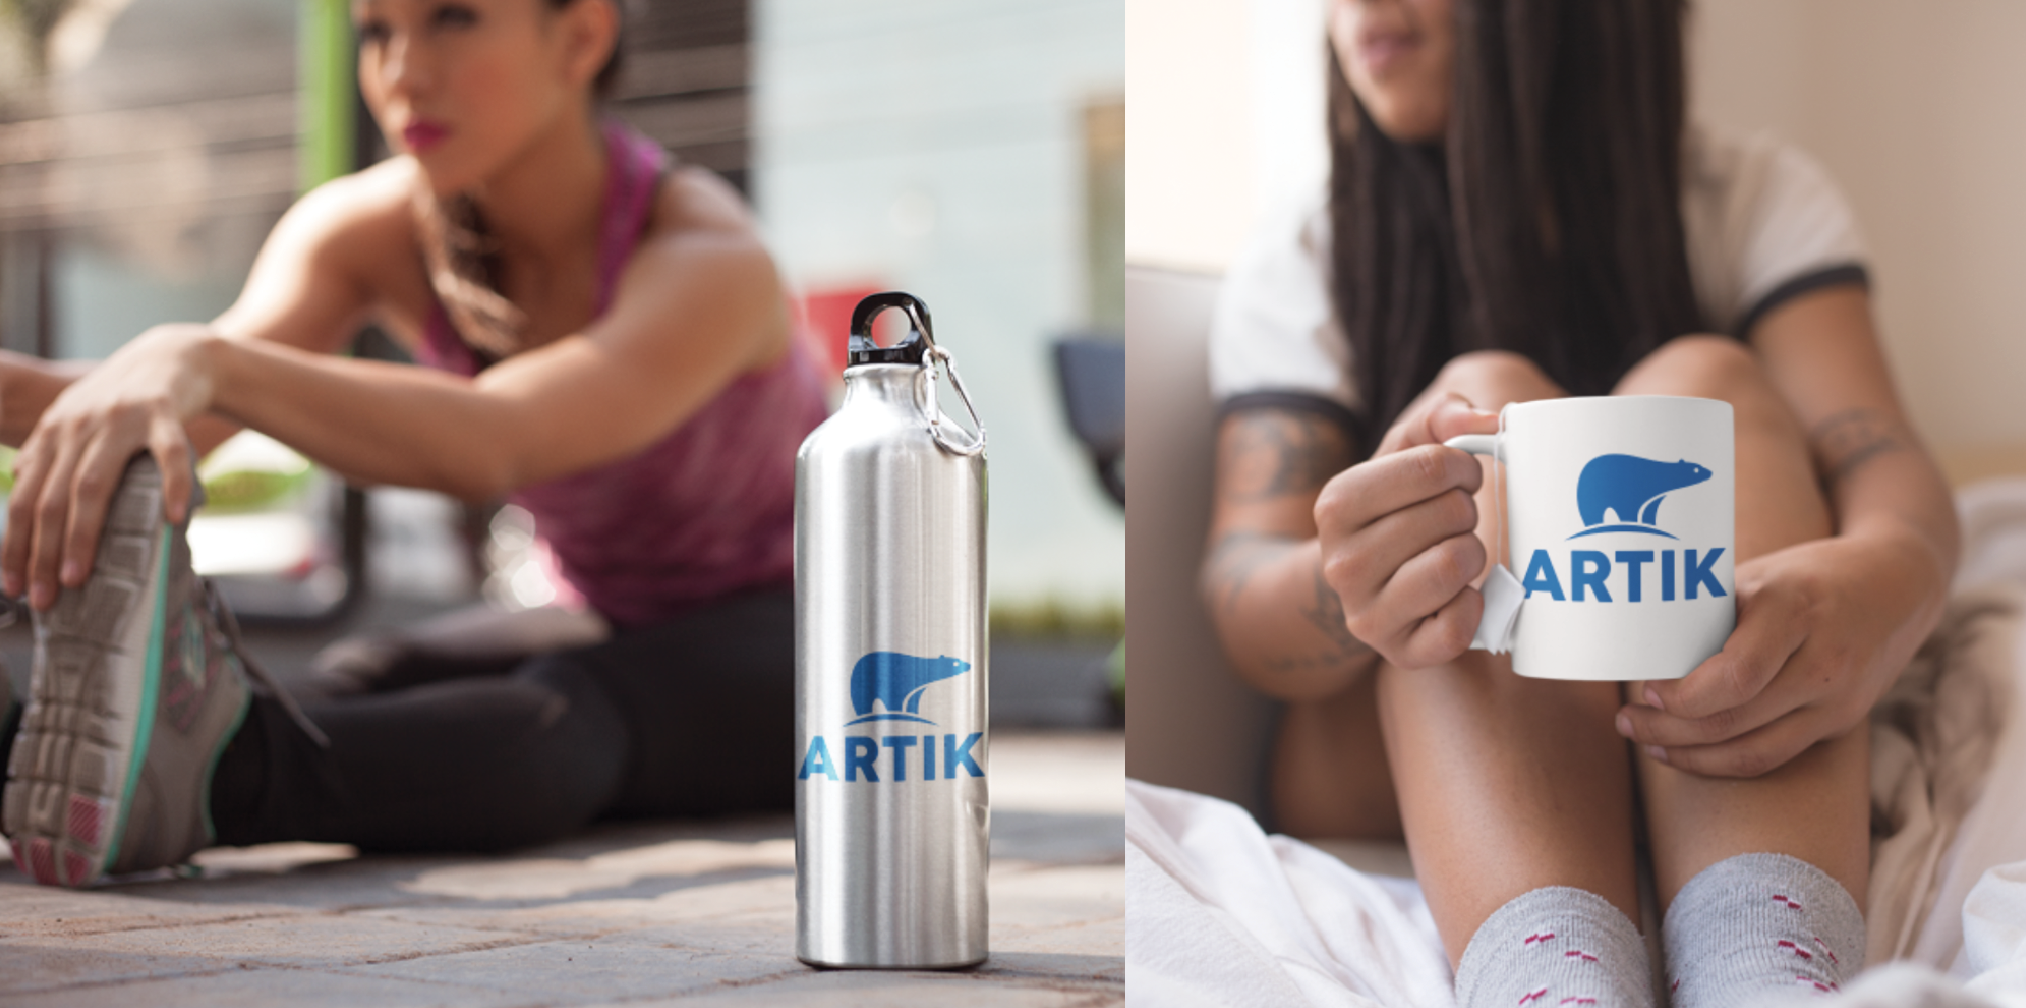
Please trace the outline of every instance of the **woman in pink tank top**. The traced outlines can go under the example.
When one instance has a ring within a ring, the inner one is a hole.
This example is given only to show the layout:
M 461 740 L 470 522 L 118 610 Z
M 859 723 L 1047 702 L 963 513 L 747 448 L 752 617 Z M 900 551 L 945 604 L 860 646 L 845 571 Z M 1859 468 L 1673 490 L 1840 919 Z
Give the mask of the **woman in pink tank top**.
M 206 809 L 220 841 L 326 840 L 404 849 L 497 849 L 559 836 L 600 815 L 787 808 L 791 800 L 793 457 L 826 412 L 822 382 L 791 336 L 784 290 L 741 197 L 702 168 L 672 166 L 656 144 L 596 110 L 616 74 L 620 12 L 615 0 L 369 0 L 356 4 L 361 92 L 399 156 L 307 193 L 270 235 L 236 304 L 214 322 L 152 328 L 81 377 L 17 357 L 0 358 L 0 440 L 23 445 L 0 576 L 40 612 L 93 578 L 99 532 L 128 458 L 149 451 L 161 466 L 165 520 L 180 528 L 190 506 L 192 461 L 241 426 L 264 432 L 357 482 L 429 488 L 471 500 L 511 499 L 533 514 L 548 570 L 568 604 L 600 616 L 613 632 L 598 643 L 534 654 L 499 638 L 461 654 L 405 653 L 304 707 L 309 725 L 279 696 L 256 686 L 242 725 L 221 735 Z M 393 365 L 336 355 L 366 316 L 402 340 L 422 366 Z

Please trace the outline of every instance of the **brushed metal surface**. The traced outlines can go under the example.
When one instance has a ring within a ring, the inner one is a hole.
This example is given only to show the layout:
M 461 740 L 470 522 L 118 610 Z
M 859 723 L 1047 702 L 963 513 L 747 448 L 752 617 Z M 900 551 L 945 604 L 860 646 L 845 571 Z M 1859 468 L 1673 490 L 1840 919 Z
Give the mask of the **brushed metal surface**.
M 985 460 L 939 449 L 927 430 L 926 411 L 934 409 L 928 368 L 905 365 L 865 365 L 845 371 L 846 401 L 803 445 L 797 457 L 796 519 L 797 677 L 797 956 L 809 964 L 838 967 L 931 968 L 973 965 L 987 957 L 988 778 L 945 763 L 972 733 L 985 733 L 969 752 L 980 770 L 989 773 L 985 567 L 987 490 Z M 916 719 L 871 720 L 853 704 L 851 682 L 855 664 L 874 651 L 970 662 L 969 670 L 922 687 Z M 845 779 L 848 737 L 874 739 L 878 781 Z M 821 736 L 839 779 L 805 771 L 814 738 Z M 896 759 L 905 761 L 905 780 L 895 780 Z

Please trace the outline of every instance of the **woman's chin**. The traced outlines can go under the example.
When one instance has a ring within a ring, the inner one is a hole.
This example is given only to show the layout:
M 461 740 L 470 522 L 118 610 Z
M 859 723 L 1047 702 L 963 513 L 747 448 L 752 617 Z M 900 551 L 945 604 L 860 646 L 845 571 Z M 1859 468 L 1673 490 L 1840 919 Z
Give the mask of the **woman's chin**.
M 475 188 L 483 176 L 466 165 L 460 164 L 435 152 L 420 154 L 411 152 L 407 155 L 415 162 L 421 182 L 440 200 L 445 200 Z
M 1373 120 L 1386 135 L 1397 142 L 1415 144 L 1441 140 L 1447 125 L 1447 108 L 1426 102 L 1399 102 L 1394 103 L 1373 103 L 1370 107 Z

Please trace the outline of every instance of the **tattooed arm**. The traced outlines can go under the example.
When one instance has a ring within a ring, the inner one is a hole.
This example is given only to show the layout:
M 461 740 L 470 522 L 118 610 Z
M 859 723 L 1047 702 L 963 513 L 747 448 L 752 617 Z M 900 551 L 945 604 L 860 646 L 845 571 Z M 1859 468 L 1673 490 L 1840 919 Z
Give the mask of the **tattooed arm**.
M 1681 680 L 1651 684 L 1645 694 L 1654 706 L 1630 705 L 1621 713 L 1621 731 L 1675 768 L 1703 775 L 1752 777 L 1778 767 L 1821 740 L 1861 730 L 1877 698 L 1891 687 L 1942 615 L 1959 550 L 1955 511 L 1943 481 L 1904 418 L 1871 323 L 1868 294 L 1848 285 L 1805 294 L 1769 314 L 1751 335 L 1763 371 L 1806 430 L 1815 472 L 1833 512 L 1834 536 L 1800 542 L 1737 563 L 1738 626 L 1721 652 Z
M 1324 483 L 1354 461 L 1353 445 L 1341 427 L 1316 412 L 1279 408 L 1251 408 L 1233 412 L 1224 419 L 1218 439 L 1213 517 L 1201 579 L 1204 601 L 1232 662 L 1243 677 L 1265 693 L 1285 699 L 1309 699 L 1332 694 L 1373 664 L 1376 654 L 1348 631 L 1339 597 L 1322 578 L 1313 509 Z
M 1945 591 L 1957 562 L 1959 546 L 1955 509 L 1944 480 L 1904 416 L 1873 326 L 1868 292 L 1857 286 L 1843 286 L 1804 295 L 1766 317 L 1752 337 L 1769 378 L 1796 413 L 1808 435 L 1818 477 L 1835 514 L 1837 536 L 1866 538 L 1909 551 L 1925 569 L 1919 573 L 1937 595 Z

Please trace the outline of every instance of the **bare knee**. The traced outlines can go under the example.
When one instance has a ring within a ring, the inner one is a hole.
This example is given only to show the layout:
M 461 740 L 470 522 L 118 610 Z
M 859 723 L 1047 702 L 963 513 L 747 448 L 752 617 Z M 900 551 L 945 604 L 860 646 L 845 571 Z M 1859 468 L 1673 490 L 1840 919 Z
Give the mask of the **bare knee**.
M 1726 336 L 1697 334 L 1677 337 L 1643 357 L 1619 384 L 1616 394 L 1678 395 L 1733 401 L 1769 389 L 1756 354 L 1746 344 Z
M 1459 355 L 1446 363 L 1428 390 L 1433 394 L 1455 392 L 1480 409 L 1497 409 L 1508 403 L 1560 397 L 1567 394 L 1532 360 L 1518 353 L 1502 350 L 1480 350 Z
M 1723 336 L 1678 337 L 1649 354 L 1618 386 L 1616 393 L 1689 396 L 1723 400 L 1733 405 L 1737 452 L 1737 558 L 1746 559 L 1800 542 L 1826 537 L 1833 531 L 1830 509 L 1815 478 L 1814 464 L 1800 420 L 1769 379 L 1754 352 L 1747 345 Z

